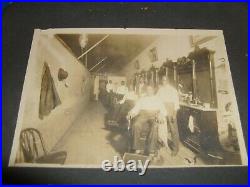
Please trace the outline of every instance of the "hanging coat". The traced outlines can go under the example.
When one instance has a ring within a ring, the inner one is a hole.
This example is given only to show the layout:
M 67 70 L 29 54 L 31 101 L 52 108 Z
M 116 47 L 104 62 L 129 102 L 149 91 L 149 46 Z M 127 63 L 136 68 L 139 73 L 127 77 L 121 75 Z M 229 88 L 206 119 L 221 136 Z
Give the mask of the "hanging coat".
M 44 116 L 48 115 L 51 111 L 52 110 L 61 103 L 61 102 L 54 84 L 53 78 L 52 78 L 49 67 L 48 66 L 46 62 L 44 65 L 42 78 L 41 87 L 40 97 L 39 112 L 39 118 L 42 119 L 43 119 Z

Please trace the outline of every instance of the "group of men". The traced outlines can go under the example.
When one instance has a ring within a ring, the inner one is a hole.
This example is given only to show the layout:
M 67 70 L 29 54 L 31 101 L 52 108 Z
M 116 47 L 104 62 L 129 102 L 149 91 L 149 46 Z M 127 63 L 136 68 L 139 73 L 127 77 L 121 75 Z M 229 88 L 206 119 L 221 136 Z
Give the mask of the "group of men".
M 179 148 L 179 134 L 176 119 L 177 110 L 179 109 L 179 100 L 178 91 L 172 86 L 171 86 L 167 77 L 162 77 L 162 83 L 157 90 L 153 86 L 145 84 L 144 80 L 142 78 L 139 84 L 134 87 L 132 86 L 126 87 L 124 80 L 114 93 L 112 82 L 110 80 L 106 86 L 106 90 L 108 94 L 107 98 L 108 98 L 110 103 L 115 93 L 116 99 L 111 108 L 110 113 L 111 118 L 119 122 L 123 121 L 125 119 L 132 122 L 131 128 L 132 132 L 132 149 L 136 152 L 134 153 L 143 154 L 154 155 L 157 151 L 158 147 L 159 125 L 157 124 L 166 124 L 168 131 L 166 133 L 170 132 L 172 145 L 171 147 L 172 155 L 177 155 Z
M 107 94 L 106 99 L 107 97 L 107 107 L 109 114 L 109 120 L 111 120 L 117 122 L 121 124 L 124 123 L 124 119 L 128 112 L 134 105 L 137 99 L 138 99 L 137 95 L 134 90 L 132 86 L 127 87 L 125 83 L 125 81 L 121 81 L 121 85 L 116 88 L 115 90 L 112 81 L 110 79 L 106 86 L 106 90 Z

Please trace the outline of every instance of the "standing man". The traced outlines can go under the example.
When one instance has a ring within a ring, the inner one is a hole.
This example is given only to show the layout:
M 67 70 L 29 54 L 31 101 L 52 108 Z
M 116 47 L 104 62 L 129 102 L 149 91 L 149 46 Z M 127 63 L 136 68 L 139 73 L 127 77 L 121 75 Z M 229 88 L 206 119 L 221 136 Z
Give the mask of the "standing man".
M 95 93 L 93 93 L 95 97 L 95 100 L 98 101 L 99 99 L 99 90 L 100 92 L 99 87 L 99 76 L 97 76 L 99 75 L 95 76 L 94 83 L 94 88 L 93 92 Z
M 173 156 L 177 155 L 177 154 L 179 150 L 179 134 L 176 117 L 178 109 L 179 109 L 179 97 L 178 92 L 174 87 L 170 85 L 168 78 L 166 76 L 162 77 L 162 84 L 157 93 L 157 95 L 162 102 L 163 103 L 164 103 L 167 113 L 167 119 L 166 117 L 168 128 L 170 131 L 171 139 L 173 144 L 172 149 L 172 154 Z
M 114 89 L 112 81 L 113 80 L 109 80 L 106 86 L 106 90 L 108 93 L 113 92 Z
M 112 107 L 112 100 L 113 96 L 114 88 L 112 81 L 113 80 L 109 80 L 106 86 L 107 96 L 107 102 L 106 100 L 107 105 L 109 108 L 108 107 L 109 111 Z
M 140 84 L 136 85 L 136 92 L 139 97 L 142 97 L 146 95 L 146 89 L 147 85 L 145 84 L 145 80 L 142 78 L 140 78 L 139 83 Z
M 121 81 L 121 85 L 117 88 L 116 93 L 117 94 L 119 95 L 121 99 L 117 99 L 120 100 L 124 97 L 124 94 L 125 96 L 128 92 L 128 88 L 125 84 L 125 81 Z

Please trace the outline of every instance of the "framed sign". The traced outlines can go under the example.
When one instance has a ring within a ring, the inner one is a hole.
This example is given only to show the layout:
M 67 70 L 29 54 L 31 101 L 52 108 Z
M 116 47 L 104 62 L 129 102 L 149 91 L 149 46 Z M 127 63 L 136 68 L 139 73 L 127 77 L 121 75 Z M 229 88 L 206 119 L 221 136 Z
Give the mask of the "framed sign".
M 155 46 L 154 48 L 150 49 L 149 53 L 149 57 L 151 62 L 154 62 L 158 60 L 157 49 Z

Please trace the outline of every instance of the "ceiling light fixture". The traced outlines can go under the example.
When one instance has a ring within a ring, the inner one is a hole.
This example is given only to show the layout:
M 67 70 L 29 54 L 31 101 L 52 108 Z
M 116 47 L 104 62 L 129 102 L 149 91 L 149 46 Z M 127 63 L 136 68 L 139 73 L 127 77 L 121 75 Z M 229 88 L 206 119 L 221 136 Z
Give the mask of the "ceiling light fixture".
M 84 49 L 86 46 L 88 41 L 88 37 L 87 34 L 83 34 L 79 36 L 79 43 L 81 48 Z

